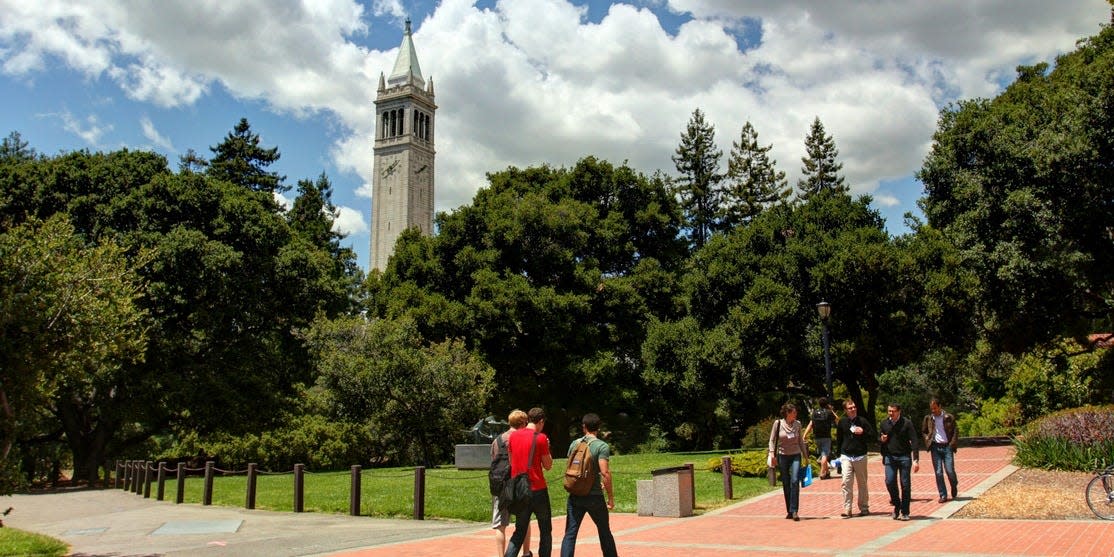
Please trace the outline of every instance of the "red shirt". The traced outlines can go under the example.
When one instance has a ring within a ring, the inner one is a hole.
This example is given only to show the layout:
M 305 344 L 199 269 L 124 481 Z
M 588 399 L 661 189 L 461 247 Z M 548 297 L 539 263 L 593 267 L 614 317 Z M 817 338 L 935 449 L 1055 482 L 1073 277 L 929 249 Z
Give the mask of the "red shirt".
M 523 472 L 527 469 L 527 461 L 535 431 L 528 428 L 523 428 L 513 432 L 510 436 L 508 445 L 510 454 L 511 473 L 512 477 Z M 541 462 L 542 455 L 549 454 L 550 448 L 548 438 L 545 434 L 539 432 L 534 450 L 534 459 L 529 468 L 529 475 L 532 491 L 539 491 L 547 488 Z

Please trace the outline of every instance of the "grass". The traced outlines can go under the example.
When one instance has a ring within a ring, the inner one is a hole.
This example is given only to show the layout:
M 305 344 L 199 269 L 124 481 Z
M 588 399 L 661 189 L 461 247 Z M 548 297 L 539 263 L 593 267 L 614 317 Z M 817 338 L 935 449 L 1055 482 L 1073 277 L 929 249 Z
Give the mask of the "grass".
M 651 470 L 694 463 L 697 514 L 725 505 L 722 474 L 707 470 L 706 463 L 710 458 L 724 453 L 653 454 L 618 455 L 611 458 L 617 512 L 637 512 L 636 481 L 652 479 Z M 482 522 L 490 520 L 490 500 L 486 470 L 462 470 L 446 467 L 426 470 L 425 517 L 452 519 Z M 364 469 L 361 479 L 360 514 L 366 516 L 411 518 L 413 514 L 415 468 Z M 304 510 L 308 512 L 348 513 L 351 473 L 343 472 L 305 473 Z M 293 473 L 280 474 L 261 474 L 257 476 L 256 509 L 288 512 L 293 510 Z M 212 499 L 214 505 L 244 507 L 246 498 L 246 477 L 242 475 L 215 476 Z M 554 515 L 564 515 L 567 496 L 561 485 L 565 464 L 565 459 L 555 459 L 551 470 L 546 473 Z M 771 490 L 764 478 L 735 478 L 733 482 L 734 500 L 742 499 Z M 202 503 L 204 479 L 190 476 L 185 482 L 183 498 L 186 503 Z M 169 476 L 165 483 L 165 501 L 175 501 L 177 492 L 177 481 Z M 157 483 L 151 489 L 152 497 L 157 495 Z
M 47 536 L 8 527 L 0 528 L 0 556 L 53 557 L 58 557 L 68 554 L 69 546 L 64 542 Z

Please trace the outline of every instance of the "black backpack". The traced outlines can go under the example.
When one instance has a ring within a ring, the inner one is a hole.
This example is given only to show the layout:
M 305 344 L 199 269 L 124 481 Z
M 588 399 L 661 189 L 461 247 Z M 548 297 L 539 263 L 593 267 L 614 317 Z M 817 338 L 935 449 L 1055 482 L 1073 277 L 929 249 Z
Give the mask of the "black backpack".
M 490 465 L 489 476 L 489 488 L 491 495 L 498 496 L 502 494 L 505 485 L 510 478 L 510 467 L 508 447 L 502 436 L 501 434 L 496 438 L 497 450 L 496 456 Z

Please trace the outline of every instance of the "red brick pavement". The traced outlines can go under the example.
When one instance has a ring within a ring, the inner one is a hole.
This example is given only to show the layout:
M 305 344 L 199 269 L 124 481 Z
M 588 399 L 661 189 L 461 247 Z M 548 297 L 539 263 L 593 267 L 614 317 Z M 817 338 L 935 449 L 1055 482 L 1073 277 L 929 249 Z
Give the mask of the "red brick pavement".
M 947 519 L 965 504 L 1011 473 L 1012 447 L 966 447 L 955 455 L 960 495 L 955 501 L 939 504 L 929 455 L 923 451 L 920 472 L 913 474 L 911 522 L 892 521 L 880 458 L 873 454 L 869 463 L 870 516 L 841 519 L 840 479 L 818 480 L 801 492 L 800 522 L 787 521 L 780 489 L 700 516 L 676 519 L 613 514 L 610 522 L 623 557 L 689 557 L 818 555 L 889 556 L 922 557 L 932 555 L 1073 556 L 1114 556 L 1114 523 L 1097 520 L 1069 521 L 989 520 Z M 479 528 L 473 533 L 335 553 L 332 557 L 440 556 L 489 557 L 495 552 L 491 529 Z M 601 557 L 593 523 L 586 519 L 577 543 L 577 556 Z M 564 518 L 554 518 L 554 556 L 559 555 Z M 535 525 L 533 544 L 536 555 L 537 534 Z

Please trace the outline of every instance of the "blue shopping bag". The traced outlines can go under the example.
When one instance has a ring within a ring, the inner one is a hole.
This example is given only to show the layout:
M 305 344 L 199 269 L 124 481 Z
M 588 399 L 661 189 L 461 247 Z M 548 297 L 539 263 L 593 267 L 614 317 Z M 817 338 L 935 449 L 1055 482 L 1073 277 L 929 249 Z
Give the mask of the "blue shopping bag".
M 801 483 L 802 487 L 808 487 L 813 481 L 813 475 L 811 466 L 806 466 L 805 469 L 803 478 Z

